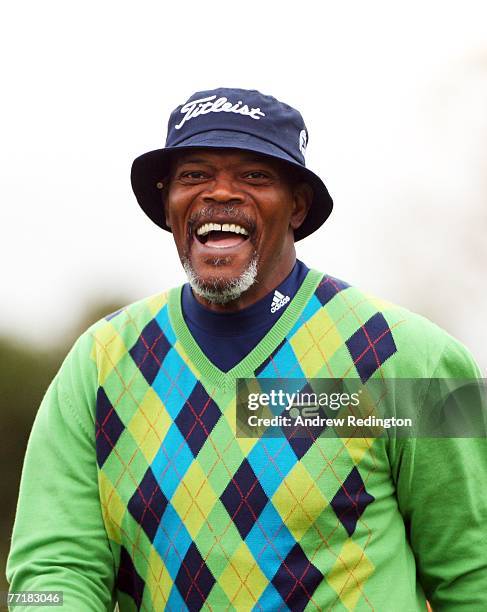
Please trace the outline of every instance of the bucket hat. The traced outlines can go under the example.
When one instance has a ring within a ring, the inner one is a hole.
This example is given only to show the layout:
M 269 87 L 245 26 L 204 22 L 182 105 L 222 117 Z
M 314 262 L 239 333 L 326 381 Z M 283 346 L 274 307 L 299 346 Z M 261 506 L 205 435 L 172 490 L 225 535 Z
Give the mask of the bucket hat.
M 305 154 L 308 141 L 308 132 L 301 114 L 295 109 L 271 96 L 262 94 L 258 91 L 232 88 L 217 89 L 197 92 L 172 112 L 169 119 L 165 147 L 145 153 L 134 160 L 131 172 L 132 187 L 139 204 L 152 221 L 165 230 L 172 231 L 166 224 L 161 198 L 161 179 L 168 174 L 172 154 L 176 151 L 194 148 L 238 149 L 257 153 L 281 160 L 299 170 L 304 180 L 309 183 L 313 191 L 313 197 L 310 209 L 303 223 L 294 233 L 296 242 L 317 230 L 327 219 L 333 209 L 333 202 L 323 181 L 305 165 Z

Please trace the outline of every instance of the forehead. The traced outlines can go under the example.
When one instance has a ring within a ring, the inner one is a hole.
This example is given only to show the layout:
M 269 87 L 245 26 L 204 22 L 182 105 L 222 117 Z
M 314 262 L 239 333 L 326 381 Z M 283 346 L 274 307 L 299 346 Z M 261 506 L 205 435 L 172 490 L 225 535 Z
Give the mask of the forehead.
M 256 163 L 277 169 L 281 168 L 282 164 L 279 161 L 261 154 L 237 149 L 214 149 L 196 148 L 194 149 L 179 151 L 175 153 L 171 160 L 171 165 L 173 168 L 188 163 L 204 163 L 214 165 L 236 165 L 250 163 Z

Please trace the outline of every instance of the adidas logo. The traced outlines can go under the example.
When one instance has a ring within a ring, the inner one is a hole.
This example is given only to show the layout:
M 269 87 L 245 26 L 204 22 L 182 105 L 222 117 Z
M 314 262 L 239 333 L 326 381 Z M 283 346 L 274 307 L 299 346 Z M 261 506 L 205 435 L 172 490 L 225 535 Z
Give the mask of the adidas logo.
M 284 295 L 277 290 L 275 290 L 271 306 L 271 313 L 275 313 L 276 312 L 284 306 L 290 301 L 290 297 Z

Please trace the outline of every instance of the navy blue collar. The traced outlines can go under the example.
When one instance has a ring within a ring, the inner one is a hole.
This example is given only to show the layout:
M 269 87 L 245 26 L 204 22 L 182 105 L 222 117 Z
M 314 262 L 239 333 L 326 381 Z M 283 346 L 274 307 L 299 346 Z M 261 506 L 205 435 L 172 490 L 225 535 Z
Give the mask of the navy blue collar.
M 184 316 L 190 330 L 196 332 L 200 331 L 219 337 L 232 337 L 241 336 L 250 330 L 254 333 L 269 329 L 284 311 L 300 287 L 309 270 L 305 264 L 297 260 L 291 272 L 282 283 L 253 305 L 235 312 L 215 312 L 203 306 L 197 301 L 189 284 L 184 285 L 182 293 L 182 307 Z

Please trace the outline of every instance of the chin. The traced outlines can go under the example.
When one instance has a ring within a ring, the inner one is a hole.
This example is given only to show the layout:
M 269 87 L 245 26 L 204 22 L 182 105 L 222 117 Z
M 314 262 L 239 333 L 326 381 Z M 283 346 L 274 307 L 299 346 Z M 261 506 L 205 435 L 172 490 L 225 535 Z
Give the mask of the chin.
M 231 258 L 224 256 L 212 256 L 205 259 L 201 266 L 195 264 L 188 258 L 182 258 L 182 264 L 193 291 L 198 295 L 211 303 L 223 304 L 235 301 L 252 286 L 256 283 L 258 259 L 256 253 L 252 258 L 242 265 L 235 265 Z

